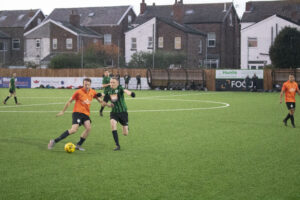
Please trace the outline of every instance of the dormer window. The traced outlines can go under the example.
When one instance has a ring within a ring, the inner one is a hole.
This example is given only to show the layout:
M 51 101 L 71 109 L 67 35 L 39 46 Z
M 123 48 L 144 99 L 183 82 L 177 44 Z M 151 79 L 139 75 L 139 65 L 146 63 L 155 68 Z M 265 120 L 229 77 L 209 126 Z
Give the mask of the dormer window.
M 40 24 L 42 20 L 39 18 L 37 20 L 37 24 Z
M 93 17 L 95 14 L 96 13 L 92 12 L 88 14 L 89 17 Z
M 184 13 L 187 15 L 189 15 L 194 14 L 194 10 L 188 10 Z
M 128 15 L 128 23 L 129 25 L 132 21 L 132 16 L 130 15 Z
M 20 20 L 26 15 L 22 14 L 18 16 L 18 20 Z
M 0 21 L 4 21 L 7 17 L 8 16 L 1 16 L 0 19 Z

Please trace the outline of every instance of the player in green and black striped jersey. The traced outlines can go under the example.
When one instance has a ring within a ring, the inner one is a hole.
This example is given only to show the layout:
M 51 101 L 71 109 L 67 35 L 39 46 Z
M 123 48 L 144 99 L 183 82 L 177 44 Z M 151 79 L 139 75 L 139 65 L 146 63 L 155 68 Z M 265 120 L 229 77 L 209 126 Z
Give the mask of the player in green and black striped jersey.
M 16 79 L 16 73 L 13 73 L 13 75 L 11 79 L 10 80 L 9 87 L 9 91 L 10 95 L 6 97 L 6 98 L 3 102 L 3 104 L 6 104 L 7 101 L 10 97 L 14 96 L 14 98 L 16 105 L 18 105 L 21 103 L 18 103 L 16 95 L 16 87 L 15 83 Z
M 108 90 L 109 92 L 110 86 L 110 75 L 108 70 L 105 70 L 104 75 L 102 82 L 102 86 L 104 89 L 104 100 L 106 103 L 109 99 Z M 101 106 L 100 112 L 100 116 L 103 116 L 103 111 L 105 106 L 103 103 Z
M 111 102 L 110 107 L 112 107 L 112 109 L 110 115 L 110 122 L 111 124 L 113 137 L 116 144 L 116 148 L 113 150 L 120 150 L 120 147 L 118 139 L 117 126 L 118 121 L 122 126 L 122 131 L 124 136 L 128 136 L 128 115 L 127 108 L 124 97 L 124 93 L 131 96 L 131 97 L 135 97 L 135 93 L 123 88 L 119 83 L 117 79 L 115 78 L 111 78 L 110 83 L 110 88 L 108 92 L 110 98 L 109 99 Z

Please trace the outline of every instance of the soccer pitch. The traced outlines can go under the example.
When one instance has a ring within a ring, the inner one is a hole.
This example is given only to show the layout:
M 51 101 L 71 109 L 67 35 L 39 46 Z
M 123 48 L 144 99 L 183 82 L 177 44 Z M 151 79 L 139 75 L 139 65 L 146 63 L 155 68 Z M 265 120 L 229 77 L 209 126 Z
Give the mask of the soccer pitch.
M 299 107 L 295 114 L 295 121 L 297 128 L 285 127 L 282 122 L 287 113 L 285 104 L 279 105 L 279 93 L 213 92 L 169 91 L 136 91 L 137 98 L 125 97 L 129 113 L 129 136 L 122 136 L 120 125 L 118 129 L 121 151 L 113 152 L 114 144 L 109 121 L 109 108 L 105 108 L 104 117 L 99 117 L 99 103 L 94 99 L 91 108 L 92 131 L 83 145 L 86 151 L 79 151 L 69 154 L 64 151 L 64 145 L 68 142 L 77 143 L 83 128 L 81 127 L 78 132 L 57 143 L 51 151 L 46 148 L 49 140 L 57 137 L 71 126 L 71 114 L 74 102 L 63 116 L 55 117 L 75 90 L 41 89 L 19 89 L 17 92 L 18 100 L 22 105 L 15 106 L 13 98 L 9 99 L 6 105 L 0 104 L 0 135 L 0 200 L 63 200 L 68 199 L 77 200 L 106 199 L 117 200 L 203 200 L 293 200 L 300 199 L 300 118 Z M 0 89 L 1 102 L 8 95 L 8 89 Z

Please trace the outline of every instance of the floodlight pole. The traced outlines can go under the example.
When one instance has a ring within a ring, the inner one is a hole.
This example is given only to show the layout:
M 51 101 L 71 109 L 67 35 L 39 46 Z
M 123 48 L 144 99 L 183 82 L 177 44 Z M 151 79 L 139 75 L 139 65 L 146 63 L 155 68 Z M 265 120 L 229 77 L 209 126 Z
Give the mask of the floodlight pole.
M 82 36 L 80 42 L 81 40 L 81 65 L 82 71 L 82 75 L 85 76 L 84 74 L 83 65 L 83 39 Z

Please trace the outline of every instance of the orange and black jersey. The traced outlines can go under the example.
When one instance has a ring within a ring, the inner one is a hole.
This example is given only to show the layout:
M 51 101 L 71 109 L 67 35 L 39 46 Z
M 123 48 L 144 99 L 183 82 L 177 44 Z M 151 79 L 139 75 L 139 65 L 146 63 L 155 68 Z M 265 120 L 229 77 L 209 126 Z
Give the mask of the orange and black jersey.
M 289 81 L 287 81 L 283 84 L 282 91 L 285 92 L 285 102 L 293 102 L 297 101 L 295 99 L 296 92 L 299 90 L 298 85 L 295 81 L 291 82 Z
M 90 106 L 93 99 L 97 97 L 97 94 L 95 90 L 91 89 L 90 88 L 88 92 L 83 88 L 79 89 L 73 94 L 72 99 L 76 101 L 74 107 L 73 112 L 76 112 L 83 113 L 88 116 L 90 115 Z

